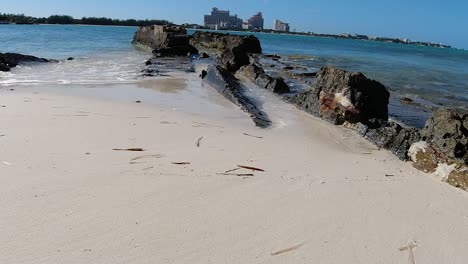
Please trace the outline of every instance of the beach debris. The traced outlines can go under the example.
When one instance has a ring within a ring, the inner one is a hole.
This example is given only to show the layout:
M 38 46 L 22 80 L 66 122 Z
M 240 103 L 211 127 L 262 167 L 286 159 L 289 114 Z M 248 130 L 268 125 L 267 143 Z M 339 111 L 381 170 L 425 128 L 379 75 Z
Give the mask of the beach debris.
M 164 156 L 160 154 L 156 154 L 154 155 L 149 155 L 139 156 L 132 159 L 129 161 L 135 161 L 148 158 L 160 158 Z
M 203 141 L 204 137 L 201 137 L 197 140 L 196 145 L 199 149 L 202 139 Z
M 142 101 L 139 100 L 135 101 L 135 103 L 142 103 L 140 102 Z
M 246 177 L 251 177 L 255 176 L 254 174 L 250 173 L 234 173 L 234 172 L 239 170 L 243 168 L 239 167 L 237 168 L 233 168 L 235 169 L 228 170 L 223 173 L 217 173 L 217 175 L 231 176 Z
M 261 139 L 263 139 L 263 137 L 259 136 L 252 135 L 247 133 L 243 133 L 243 135 L 256 138 Z
M 271 253 L 271 256 L 275 256 L 283 254 L 289 252 L 293 251 L 298 249 L 304 245 L 303 243 L 296 245 L 279 251 Z
M 201 126 L 212 127 L 223 128 L 225 127 L 209 124 L 208 124 L 200 122 L 192 121 L 194 124 Z
M 265 170 L 259 168 L 248 166 L 240 165 L 236 165 L 240 168 L 246 169 L 254 171 L 265 172 Z
M 167 125 L 172 124 L 178 124 L 176 122 L 162 121 L 159 123 Z
M 244 177 L 254 177 L 255 175 L 251 173 L 217 173 L 217 175 L 231 176 Z
M 6 161 L 2 161 L 3 164 L 9 166 L 13 166 L 13 164 L 11 164 L 11 163 Z
M 416 264 L 415 261 L 413 250 L 413 248 L 417 247 L 418 246 L 416 241 L 410 241 L 407 246 L 399 248 L 399 251 L 404 251 L 408 250 L 409 254 L 409 259 L 408 257 L 409 264 Z
M 394 177 L 396 175 L 390 174 L 385 174 L 386 177 Z
M 172 164 L 177 165 L 189 165 L 192 163 L 188 162 L 172 162 Z
M 146 151 L 142 148 L 127 148 L 125 149 L 117 148 L 112 149 L 115 151 L 126 151 L 135 152 L 139 152 Z
M 7 136 L 5 134 L 1 134 L 0 137 L 2 137 Z

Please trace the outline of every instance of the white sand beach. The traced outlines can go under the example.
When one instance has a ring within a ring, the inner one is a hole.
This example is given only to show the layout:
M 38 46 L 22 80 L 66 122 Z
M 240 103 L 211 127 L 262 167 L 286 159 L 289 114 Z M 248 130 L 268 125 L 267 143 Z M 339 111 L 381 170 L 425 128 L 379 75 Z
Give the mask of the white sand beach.
M 170 92 L 175 82 L 166 85 L 170 91 L 161 91 L 161 84 L 147 83 L 135 89 L 139 94 L 125 94 L 126 89 L 106 88 L 57 89 L 40 87 L 0 90 L 0 166 L 0 263 L 269 263 L 408 263 L 409 252 L 398 250 L 413 242 L 415 263 L 435 263 L 466 264 L 468 259 L 468 193 L 452 187 L 414 169 L 384 150 L 379 150 L 349 130 L 326 123 L 279 101 L 275 106 L 277 111 L 270 111 L 274 126 L 269 129 L 257 129 L 246 115 L 198 81 L 186 84 L 192 92 Z M 260 168 L 266 172 L 238 169 L 238 165 Z M 127 148 L 144 148 L 143 152 L 116 151 Z

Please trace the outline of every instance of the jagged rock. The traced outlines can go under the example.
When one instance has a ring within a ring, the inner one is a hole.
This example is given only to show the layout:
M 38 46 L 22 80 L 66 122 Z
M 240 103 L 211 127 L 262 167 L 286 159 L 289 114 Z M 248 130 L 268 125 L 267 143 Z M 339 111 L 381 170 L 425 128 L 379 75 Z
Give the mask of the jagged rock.
M 202 70 L 201 75 L 200 73 L 200 78 L 203 79 L 206 77 L 207 73 L 207 71 L 206 70 Z
M 254 35 L 244 36 L 225 34 L 197 31 L 193 36 L 190 42 L 191 45 L 203 48 L 214 49 L 222 53 L 218 58 L 219 61 L 222 66 L 232 72 L 236 72 L 241 67 L 250 63 L 249 54 L 261 53 L 262 49 L 259 41 Z
M 408 152 L 414 167 L 426 173 L 434 173 L 435 176 L 455 187 L 468 191 L 468 166 L 451 159 L 446 156 L 432 145 L 424 141 L 420 141 L 413 144 Z
M 224 50 L 224 51 L 219 57 L 219 61 L 222 66 L 232 72 L 235 72 L 241 68 L 242 66 L 247 65 L 251 62 L 250 61 L 248 54 L 241 48 L 236 46 L 236 47 L 231 48 Z
M 199 51 L 192 46 L 178 46 L 174 47 L 158 48 L 153 50 L 153 55 L 156 57 L 174 57 L 185 56 L 189 56 L 192 54 L 197 54 L 198 52 Z
M 214 88 L 226 98 L 232 102 L 250 115 L 256 125 L 262 128 L 270 127 L 271 123 L 266 113 L 257 108 L 257 106 L 247 97 L 243 93 L 243 89 L 235 78 L 230 72 L 218 65 L 211 65 L 208 69 L 204 80 Z
M 265 73 L 263 69 L 259 66 L 255 64 L 249 64 L 249 65 L 241 67 L 238 73 L 255 83 L 260 87 L 267 89 L 275 93 L 282 94 L 290 92 L 290 88 L 285 82 L 283 78 L 279 77 L 274 78 Z
M 419 141 L 421 142 L 416 142 L 409 148 L 408 155 L 413 163 L 414 167 L 419 170 L 428 173 L 432 173 L 436 171 L 438 167 L 438 164 L 440 159 L 434 149 L 430 147 L 425 141 Z
M 211 57 L 205 52 L 203 52 L 201 53 L 199 58 L 202 59 L 206 59 Z
M 8 71 L 22 63 L 36 62 L 39 63 L 56 62 L 58 61 L 48 59 L 35 57 L 36 56 L 25 55 L 14 53 L 0 53 L 0 71 Z
M 439 150 L 449 158 L 456 160 L 468 165 L 468 114 L 466 111 L 450 109 L 442 109 L 434 111 L 432 117 L 427 122 L 425 127 L 421 132 L 423 139 Z
M 309 91 L 298 95 L 291 101 L 309 113 L 319 116 L 335 124 L 342 124 L 346 121 L 353 123 L 361 122 L 365 123 L 372 118 L 388 120 L 388 104 L 390 95 L 385 86 L 378 82 L 367 78 L 361 73 L 348 72 L 343 70 L 331 67 L 324 67 L 318 72 L 314 83 Z
M 416 142 L 420 141 L 421 137 L 418 129 L 409 127 L 404 127 L 397 123 L 393 122 L 384 122 L 377 119 L 375 120 L 371 120 L 370 124 L 364 136 L 368 140 L 378 146 L 389 150 L 396 155 L 399 159 L 404 160 L 409 160 L 408 152 L 409 148 Z
M 452 170 L 448 176 L 447 181 L 449 184 L 455 187 L 468 191 L 468 166 L 459 166 L 461 167 L 457 167 L 453 170 Z
M 194 54 L 199 53 L 197 49 L 190 45 L 190 38 L 187 34 L 186 29 L 181 27 L 164 25 L 165 26 L 157 25 L 150 26 L 145 26 L 139 27 L 138 31 L 135 33 L 132 44 L 148 49 L 152 50 L 154 55 L 158 57 L 164 57 L 185 56 L 188 54 Z

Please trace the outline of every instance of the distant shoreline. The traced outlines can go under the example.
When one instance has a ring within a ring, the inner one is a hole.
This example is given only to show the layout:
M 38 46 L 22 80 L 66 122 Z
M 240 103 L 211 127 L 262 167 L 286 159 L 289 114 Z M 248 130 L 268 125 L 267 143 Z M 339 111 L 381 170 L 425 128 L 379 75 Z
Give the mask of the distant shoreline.
M 286 35 L 295 36 L 301 36 L 314 37 L 336 39 L 342 39 L 357 40 L 378 42 L 399 44 L 408 45 L 418 46 L 423 47 L 432 47 L 436 48 L 449 49 L 464 50 L 464 49 L 452 47 L 452 46 L 439 43 L 426 42 L 416 41 L 405 41 L 397 38 L 379 37 L 372 38 L 365 35 L 358 35 L 356 36 L 347 34 L 349 35 L 323 34 L 313 33 L 297 32 L 298 33 L 290 32 L 280 32 L 272 30 L 253 31 L 249 30 L 221 30 L 199 29 L 194 29 L 186 28 L 192 30 L 202 30 L 216 32 L 222 31 L 227 32 L 251 33 L 270 34 Z
M 379 42 L 386 43 L 390 43 L 423 47 L 429 47 L 446 49 L 450 49 L 461 50 L 465 51 L 465 49 L 461 48 L 452 47 L 452 46 L 439 43 L 416 41 L 412 41 L 401 39 L 396 38 L 380 37 L 370 37 L 366 35 L 352 35 L 322 34 L 316 33 L 296 32 L 280 32 L 272 30 L 253 31 L 249 30 L 214 30 L 199 28 L 193 28 L 185 27 L 189 30 L 200 30 L 218 32 L 226 32 L 249 33 L 272 34 L 282 35 L 297 36 L 303 36 L 324 38 L 335 39 L 340 39 L 357 40 Z M 71 23 L 60 24 L 56 23 L 11 23 L 0 21 L 0 25 L 66 25 L 89 26 L 121 27 L 139 27 L 139 25 L 113 25 L 93 24 Z

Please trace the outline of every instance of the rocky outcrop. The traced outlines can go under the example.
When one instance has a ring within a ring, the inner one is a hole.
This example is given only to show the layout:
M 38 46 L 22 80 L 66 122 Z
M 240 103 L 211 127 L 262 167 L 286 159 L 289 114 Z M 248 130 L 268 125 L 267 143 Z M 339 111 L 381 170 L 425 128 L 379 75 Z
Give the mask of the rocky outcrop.
M 231 72 L 235 72 L 243 66 L 248 65 L 250 62 L 249 54 L 261 53 L 262 49 L 259 40 L 254 36 L 244 36 L 225 34 L 206 32 L 198 31 L 193 36 L 190 42 L 192 45 L 197 47 L 214 50 L 220 53 L 218 60 L 223 67 Z
M 193 34 L 190 44 L 196 47 L 204 48 L 209 49 L 213 49 L 222 52 L 228 49 L 232 49 L 235 47 L 239 47 L 246 53 L 262 53 L 262 50 L 260 42 L 254 35 L 244 36 L 225 34 L 208 32 L 198 31 Z
M 197 49 L 190 45 L 190 38 L 187 34 L 186 29 L 181 27 L 164 25 L 165 26 L 153 25 L 151 26 L 144 26 L 139 28 L 134 37 L 132 44 L 148 49 L 151 49 L 155 57 L 164 57 L 185 56 L 188 54 L 194 54 L 199 53 Z
M 427 173 L 432 173 L 443 181 L 444 181 L 455 187 L 468 191 L 468 166 L 464 164 L 451 159 L 446 156 L 431 144 L 421 140 L 420 142 L 414 143 L 409 150 L 409 155 L 413 165 L 417 169 Z
M 222 67 L 218 65 L 211 65 L 208 69 L 204 76 L 204 80 L 230 101 L 232 102 L 250 115 L 254 122 L 258 127 L 265 128 L 271 125 L 271 122 L 266 114 L 257 107 L 249 98 L 244 95 L 242 87 L 231 73 Z
M 367 125 L 360 123 L 353 123 L 345 122 L 343 125 L 348 128 L 354 130 L 359 134 L 377 146 L 388 150 L 395 154 L 400 159 L 405 161 L 410 159 L 409 158 L 408 150 L 413 144 L 421 140 L 421 137 L 418 129 L 410 127 L 405 127 L 395 122 L 376 119 L 369 120 Z
M 456 160 L 465 164 L 468 164 L 468 112 L 460 110 L 442 109 L 434 112 L 431 118 L 427 122 L 425 127 L 421 132 L 424 141 L 426 141 L 450 159 Z
M 0 53 L 0 71 L 4 71 L 4 72 L 8 71 L 22 63 L 38 63 L 57 62 L 54 60 L 50 60 L 43 58 L 39 58 L 34 56 L 18 54 L 14 53 Z
M 255 64 L 249 64 L 249 65 L 241 67 L 237 73 L 245 77 L 260 87 L 271 91 L 278 94 L 290 93 L 290 88 L 285 82 L 283 78 L 279 77 L 274 78 L 266 74 L 264 70 L 259 66 Z
M 347 71 L 331 67 L 324 67 L 316 74 L 316 79 L 310 90 L 304 93 L 298 95 L 292 99 L 293 103 L 308 112 L 336 124 L 342 124 L 346 121 L 352 123 L 360 122 L 365 123 L 370 119 L 375 118 L 384 120 L 388 120 L 388 105 L 390 95 L 385 86 L 378 82 L 367 78 L 361 73 Z

